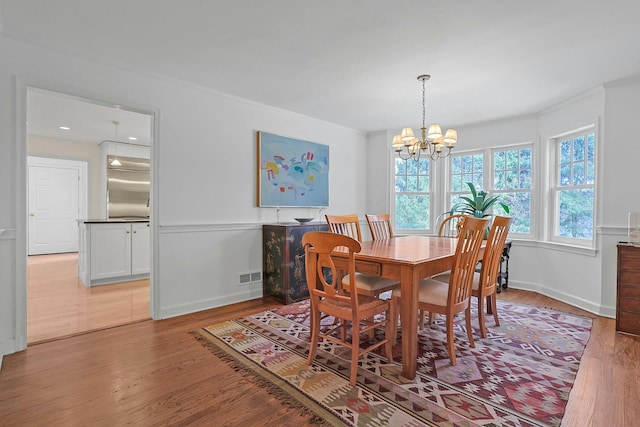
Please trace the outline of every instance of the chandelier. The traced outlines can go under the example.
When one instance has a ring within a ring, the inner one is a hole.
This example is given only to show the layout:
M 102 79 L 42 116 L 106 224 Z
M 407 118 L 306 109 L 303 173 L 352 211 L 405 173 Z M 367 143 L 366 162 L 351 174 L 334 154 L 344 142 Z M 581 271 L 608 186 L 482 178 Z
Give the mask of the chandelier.
M 446 157 L 450 154 L 457 141 L 457 131 L 454 129 L 448 129 L 444 135 L 439 124 L 433 124 L 426 128 L 425 123 L 426 110 L 425 101 L 425 82 L 430 79 L 430 75 L 425 74 L 417 77 L 417 80 L 422 82 L 422 119 L 421 138 L 419 139 L 415 136 L 411 127 L 406 127 L 402 129 L 401 133 L 394 136 L 392 142 L 392 146 L 401 158 L 405 160 L 412 158 L 417 161 L 422 156 L 427 156 L 433 160 Z

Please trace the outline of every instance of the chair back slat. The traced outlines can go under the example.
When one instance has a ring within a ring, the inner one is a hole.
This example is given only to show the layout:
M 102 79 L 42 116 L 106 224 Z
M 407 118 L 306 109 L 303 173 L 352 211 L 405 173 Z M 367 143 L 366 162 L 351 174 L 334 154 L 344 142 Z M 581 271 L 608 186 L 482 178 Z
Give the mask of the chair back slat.
M 479 253 L 489 221 L 489 219 L 481 218 L 476 218 L 468 216 L 465 220 L 463 227 L 461 228 L 452 265 L 449 285 L 448 304 L 450 308 L 461 304 L 468 304 L 471 296 L 472 283 L 478 258 Z
M 390 223 L 390 219 L 388 214 L 365 214 L 368 223 L 371 234 L 373 240 L 379 240 L 392 238 L 394 237 L 393 230 Z
M 505 242 L 507 237 L 512 219 L 508 217 L 496 216 L 493 221 L 487 241 L 482 261 L 482 266 L 480 274 L 480 288 L 487 290 L 491 290 L 496 286 L 498 277 L 499 267 Z
M 355 213 L 348 215 L 325 215 L 327 223 L 331 232 L 350 237 L 358 241 L 362 241 L 360 227 L 358 217 Z

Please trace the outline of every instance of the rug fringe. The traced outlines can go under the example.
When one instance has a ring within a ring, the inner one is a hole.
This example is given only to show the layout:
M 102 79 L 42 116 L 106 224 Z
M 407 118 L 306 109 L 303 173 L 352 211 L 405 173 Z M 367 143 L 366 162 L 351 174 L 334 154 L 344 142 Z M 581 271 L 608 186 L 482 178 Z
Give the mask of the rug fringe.
M 245 378 L 252 378 L 259 387 L 263 388 L 271 395 L 277 398 L 281 403 L 289 408 L 298 410 L 302 413 L 310 416 L 310 423 L 322 427 L 331 427 L 336 425 L 328 421 L 311 409 L 301 403 L 287 392 L 269 380 L 264 378 L 248 366 L 244 364 L 213 342 L 200 331 L 190 331 L 189 333 L 201 344 L 217 357 L 225 362 L 235 371 L 241 374 Z

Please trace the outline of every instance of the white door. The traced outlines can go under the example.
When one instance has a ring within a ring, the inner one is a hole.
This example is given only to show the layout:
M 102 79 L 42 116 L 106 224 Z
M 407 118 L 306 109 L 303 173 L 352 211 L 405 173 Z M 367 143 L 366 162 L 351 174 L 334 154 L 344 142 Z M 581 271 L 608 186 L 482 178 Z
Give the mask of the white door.
M 86 209 L 82 202 L 85 198 L 81 192 L 83 174 L 81 162 L 52 159 L 29 158 L 28 173 L 28 191 L 29 255 L 70 252 L 78 252 L 78 225 L 77 220 L 85 215 Z

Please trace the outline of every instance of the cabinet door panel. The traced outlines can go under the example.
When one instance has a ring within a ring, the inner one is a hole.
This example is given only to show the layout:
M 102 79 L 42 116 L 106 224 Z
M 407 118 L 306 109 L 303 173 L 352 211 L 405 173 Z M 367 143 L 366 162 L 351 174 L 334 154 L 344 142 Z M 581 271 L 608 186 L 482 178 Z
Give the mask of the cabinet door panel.
M 93 224 L 91 231 L 91 280 L 131 275 L 131 224 Z
M 131 270 L 131 275 L 142 274 L 146 274 L 150 272 L 150 228 L 148 223 L 144 224 L 132 224 L 131 258 L 132 265 Z

